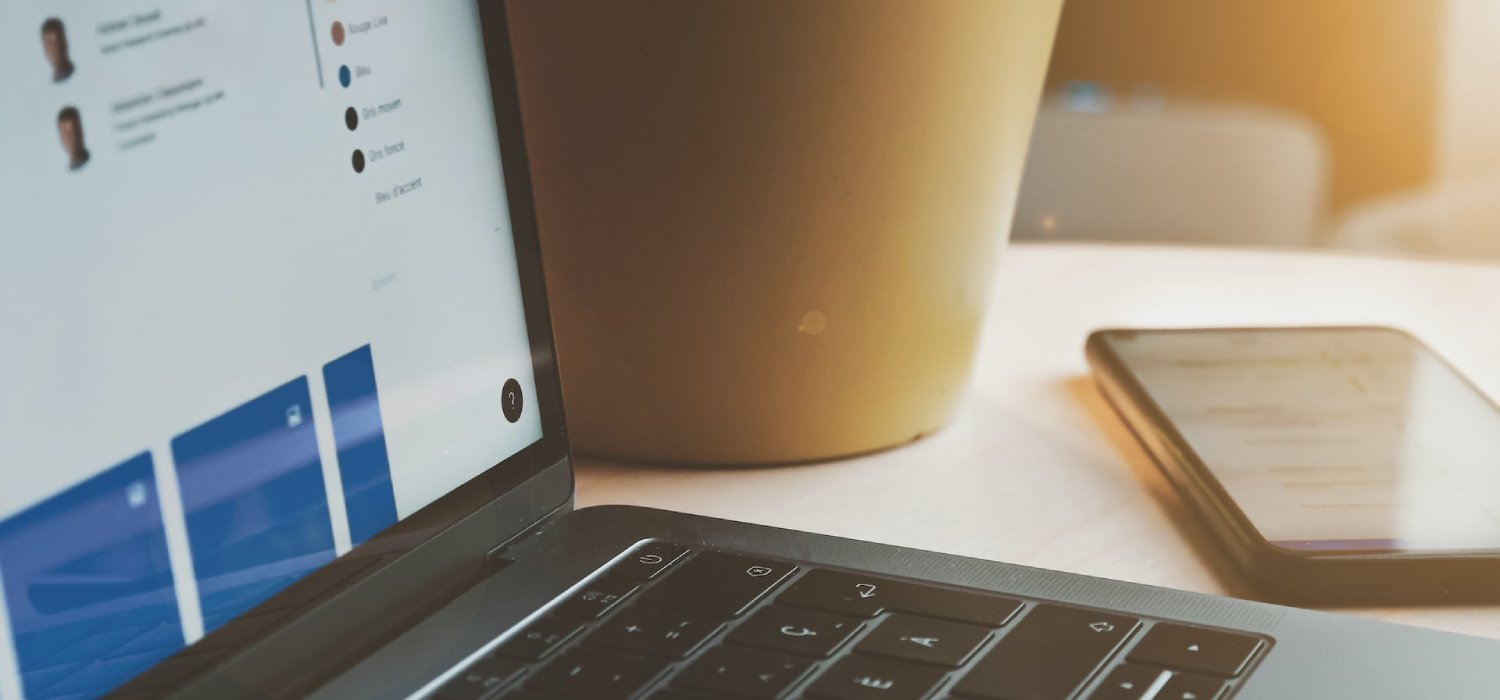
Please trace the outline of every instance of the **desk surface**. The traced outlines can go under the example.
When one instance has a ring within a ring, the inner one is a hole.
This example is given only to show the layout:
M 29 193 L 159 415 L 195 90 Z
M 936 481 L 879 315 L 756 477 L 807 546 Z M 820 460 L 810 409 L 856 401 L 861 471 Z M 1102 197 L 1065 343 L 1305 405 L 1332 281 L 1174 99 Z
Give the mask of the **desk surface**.
M 1500 317 L 1493 310 L 1500 293 L 1500 266 L 1358 257 L 1318 253 L 1037 243 L 1012 245 L 1002 259 L 969 397 L 948 428 L 912 445 L 855 459 L 791 467 L 702 470 L 614 464 L 586 458 L 579 461 L 579 507 L 610 503 L 648 506 L 1208 593 L 1244 595 L 1245 591 L 1205 562 L 1210 543 L 1090 382 L 1081 347 L 1089 330 L 1109 326 L 1199 326 L 1369 323 L 1403 327 L 1417 334 L 1493 396 L 1500 393 Z M 1500 605 L 1489 606 L 1364 608 L 1348 613 L 1500 639 Z

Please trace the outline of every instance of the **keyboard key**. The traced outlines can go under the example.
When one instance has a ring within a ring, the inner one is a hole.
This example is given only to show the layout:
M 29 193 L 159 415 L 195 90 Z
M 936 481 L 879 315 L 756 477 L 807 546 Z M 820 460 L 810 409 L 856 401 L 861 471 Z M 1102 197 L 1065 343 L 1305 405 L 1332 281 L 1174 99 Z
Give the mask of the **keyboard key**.
M 1098 687 L 1089 696 L 1089 700 L 1140 700 L 1162 674 L 1171 674 L 1163 670 L 1126 664 L 1116 667 Z
M 892 614 L 861 641 L 857 648 L 858 653 L 874 654 L 917 662 L 957 668 L 992 635 L 991 629 L 900 614 Z
M 1262 640 L 1253 636 L 1167 623 L 1160 623 L 1151 628 L 1129 655 L 1130 661 L 1180 670 L 1196 671 L 1223 677 L 1233 677 L 1243 669 L 1262 644 Z
M 554 650 L 582 629 L 582 625 L 573 620 L 557 617 L 547 617 L 533 623 L 524 631 L 501 644 L 495 652 L 497 655 L 526 660 L 539 660 Z
M 661 608 L 647 608 L 635 606 L 613 617 L 584 640 L 587 644 L 612 648 L 623 652 L 662 658 L 679 659 L 685 658 L 724 626 L 721 621 L 684 612 Z
M 1220 679 L 1192 674 L 1175 674 L 1156 696 L 1154 700 L 1216 700 L 1222 696 L 1225 689 L 1224 684 Z
M 898 584 L 889 580 L 871 576 L 816 569 L 810 571 L 800 578 L 778 599 L 779 603 L 807 607 L 871 619 L 885 610 L 884 597 L 876 597 L 876 591 L 882 588 L 891 590 Z
M 1004 597 L 974 592 L 956 591 L 936 587 L 902 584 L 885 603 L 890 609 L 928 617 L 941 618 L 998 628 L 1006 624 L 1022 606 L 1020 601 Z
M 522 662 L 492 656 L 488 656 L 478 661 L 441 686 L 432 697 L 436 700 L 478 700 L 487 696 L 502 686 L 526 666 Z
M 781 606 L 772 606 L 760 610 L 738 627 L 729 637 L 730 642 L 801 655 L 820 657 L 827 657 L 864 626 L 859 619 L 817 611 Z
M 703 552 L 680 566 L 647 593 L 647 603 L 676 608 L 727 618 L 739 615 L 791 574 L 797 568 L 789 563 L 770 559 L 715 552 Z
M 606 577 L 591 582 L 562 603 L 555 610 L 555 614 L 589 620 L 599 618 L 621 601 L 636 591 L 638 587 L 635 583 Z
M 815 681 L 807 691 L 812 696 L 834 700 L 922 700 L 941 682 L 945 674 L 942 670 L 923 666 L 859 656 L 852 656 L 841 659 Z
M 779 697 L 802 678 L 811 667 L 811 662 L 805 659 L 786 655 L 720 646 L 711 649 L 685 669 L 675 680 L 675 684 L 691 690 L 699 691 L 716 698 L 729 696 L 747 698 L 754 700 L 771 700 Z
M 663 542 L 654 542 L 645 544 L 633 551 L 625 558 L 610 569 L 610 576 L 617 578 L 635 581 L 648 581 L 667 568 L 689 551 L 687 547 Z
M 959 591 L 933 586 L 910 583 L 866 575 L 815 569 L 797 580 L 777 602 L 863 617 L 874 617 L 887 609 L 993 627 L 1003 626 L 1021 607 L 1021 603 L 1014 599 L 972 591 Z
M 1037 606 L 1024 616 L 1014 629 L 980 659 L 955 687 L 955 694 L 974 697 L 999 699 L 1021 697 L 1030 699 L 1067 698 L 1104 663 L 1139 624 L 1137 618 L 1057 605 L 1044 604 Z
M 528 688 L 573 697 L 604 700 L 622 700 L 631 696 L 657 676 L 666 667 L 664 662 L 643 658 L 582 649 L 570 651 L 541 668 L 526 684 Z

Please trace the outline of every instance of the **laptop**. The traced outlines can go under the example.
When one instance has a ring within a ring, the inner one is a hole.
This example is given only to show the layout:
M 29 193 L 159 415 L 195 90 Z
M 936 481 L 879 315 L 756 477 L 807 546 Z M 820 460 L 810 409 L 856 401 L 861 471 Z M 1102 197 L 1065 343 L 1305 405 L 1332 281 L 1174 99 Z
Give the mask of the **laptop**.
M 0 11 L 4 129 L 0 131 L 0 516 L 0 699 L 143 697 L 825 699 L 1493 697 L 1500 643 L 1360 619 L 643 508 L 572 508 L 574 485 L 503 7 L 498 1 L 57 3 L 11 0 Z

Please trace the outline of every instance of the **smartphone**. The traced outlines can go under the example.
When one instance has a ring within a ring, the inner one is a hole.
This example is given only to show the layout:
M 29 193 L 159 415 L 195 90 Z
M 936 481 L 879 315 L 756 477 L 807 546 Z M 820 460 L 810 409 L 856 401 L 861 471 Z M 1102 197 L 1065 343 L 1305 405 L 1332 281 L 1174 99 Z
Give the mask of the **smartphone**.
M 1085 351 L 1102 392 L 1249 583 L 1270 599 L 1292 603 L 1349 604 L 1500 600 L 1500 409 L 1463 376 L 1414 337 L 1396 329 L 1377 327 L 1309 327 L 1142 330 L 1101 330 L 1090 335 Z

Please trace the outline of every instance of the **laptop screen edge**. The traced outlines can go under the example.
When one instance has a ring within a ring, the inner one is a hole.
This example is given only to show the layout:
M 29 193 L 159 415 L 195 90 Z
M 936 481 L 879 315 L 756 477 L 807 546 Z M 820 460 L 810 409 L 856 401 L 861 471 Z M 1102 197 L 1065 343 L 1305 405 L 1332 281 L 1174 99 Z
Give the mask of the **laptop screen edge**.
M 373 599 L 387 610 L 409 602 L 413 610 L 428 608 L 432 601 L 404 601 L 400 591 L 425 591 L 433 599 L 450 597 L 486 571 L 486 554 L 548 516 L 571 510 L 575 490 L 504 0 L 478 0 L 536 386 L 543 436 L 242 616 L 253 621 L 262 611 L 279 611 L 279 622 L 249 635 L 231 623 L 116 689 L 113 695 L 147 689 L 153 694 L 196 696 L 212 688 L 216 695 L 235 688 L 250 695 L 305 691 L 357 659 L 361 649 L 371 649 L 387 641 L 398 629 L 420 618 L 362 625 L 379 611 L 369 609 Z

